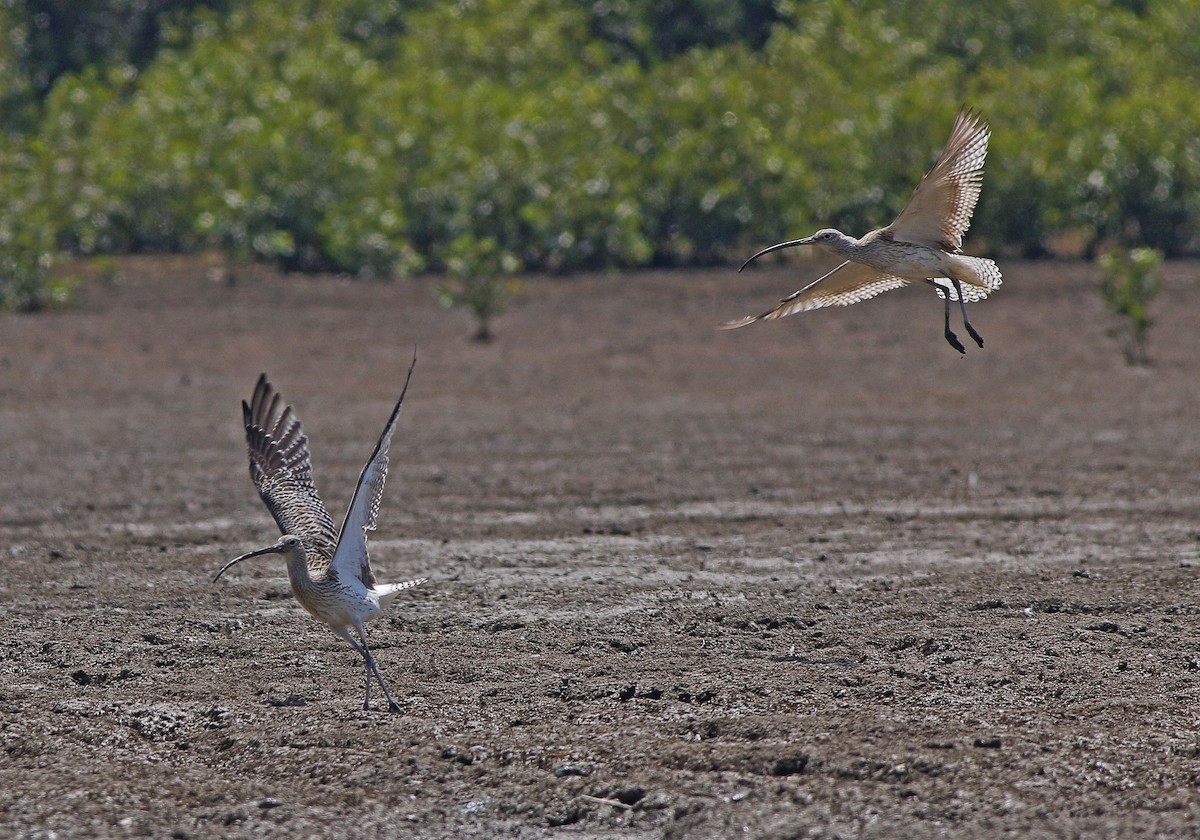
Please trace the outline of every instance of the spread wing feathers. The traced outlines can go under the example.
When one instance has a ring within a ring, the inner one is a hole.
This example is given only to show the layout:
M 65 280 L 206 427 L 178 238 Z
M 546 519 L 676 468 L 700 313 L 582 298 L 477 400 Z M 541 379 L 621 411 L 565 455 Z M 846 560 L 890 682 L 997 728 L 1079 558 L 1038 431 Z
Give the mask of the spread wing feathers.
M 931 170 L 923 176 L 908 204 L 888 228 L 896 239 L 928 244 L 955 253 L 961 251 L 962 237 L 968 227 L 981 190 L 984 165 L 991 131 L 977 113 L 964 109 L 958 113 L 949 140 Z
M 281 397 L 263 373 L 258 380 L 250 403 L 242 402 L 251 479 L 282 533 L 296 535 L 302 539 L 310 556 L 331 557 L 337 541 L 337 531 L 313 483 L 308 440 L 290 406 L 283 406 Z
M 414 355 L 404 387 L 370 459 L 362 470 L 350 505 L 345 518 L 329 570 L 342 580 L 356 575 L 366 586 L 372 587 L 375 582 L 367 551 L 366 532 L 375 528 L 388 468 L 388 451 L 395 426 L 417 361 Z
M 719 325 L 723 329 L 734 329 L 762 320 L 773 320 L 799 312 L 829 306 L 847 306 L 870 298 L 887 291 L 905 286 L 910 282 L 903 278 L 881 272 L 869 266 L 848 260 L 813 282 L 784 299 L 774 308 L 760 315 L 746 317 Z

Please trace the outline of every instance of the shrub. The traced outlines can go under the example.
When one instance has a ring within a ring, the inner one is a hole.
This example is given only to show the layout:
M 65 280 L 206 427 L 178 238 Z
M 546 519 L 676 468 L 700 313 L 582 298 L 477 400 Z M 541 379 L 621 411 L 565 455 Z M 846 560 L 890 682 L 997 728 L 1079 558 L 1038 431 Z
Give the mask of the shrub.
M 1116 249 L 1101 255 L 1098 260 L 1101 273 L 1099 288 L 1106 307 L 1121 322 L 1111 333 L 1124 337 L 1124 353 L 1127 363 L 1134 365 L 1146 365 L 1150 363 L 1147 345 L 1149 331 L 1154 322 L 1149 313 L 1150 304 L 1160 291 L 1161 284 L 1157 272 L 1162 260 L 1162 253 L 1150 248 L 1140 247 L 1129 250 Z
M 494 239 L 478 240 L 464 233 L 452 244 L 448 260 L 449 280 L 437 288 L 436 293 L 442 304 L 448 308 L 465 308 L 475 317 L 477 327 L 472 339 L 479 342 L 492 341 L 491 319 L 505 310 L 511 295 L 518 289 L 512 274 L 519 267 L 519 260 L 502 251 Z
M 0 181 L 10 190 L 0 205 L 0 309 L 37 310 L 64 299 L 65 288 L 51 286 L 49 279 L 56 249 L 55 234 L 57 228 L 50 217 L 50 203 L 45 195 L 33 155 L 17 151 L 0 142 Z

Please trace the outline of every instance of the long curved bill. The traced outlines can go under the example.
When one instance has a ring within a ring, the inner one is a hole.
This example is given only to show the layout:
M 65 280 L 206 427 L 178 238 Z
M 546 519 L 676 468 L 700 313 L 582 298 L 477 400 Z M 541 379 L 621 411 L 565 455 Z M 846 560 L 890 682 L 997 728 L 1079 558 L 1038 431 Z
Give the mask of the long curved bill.
M 757 258 L 774 251 L 790 247 L 813 244 L 814 240 L 811 236 L 806 238 L 779 243 L 766 248 L 756 253 L 744 262 L 738 270 L 741 271 Z
M 235 558 L 227 563 L 216 575 L 213 580 L 214 583 L 218 581 L 223 574 L 230 568 L 241 561 L 255 557 L 271 553 L 280 553 L 280 546 L 273 545 L 268 547 L 247 553 Z

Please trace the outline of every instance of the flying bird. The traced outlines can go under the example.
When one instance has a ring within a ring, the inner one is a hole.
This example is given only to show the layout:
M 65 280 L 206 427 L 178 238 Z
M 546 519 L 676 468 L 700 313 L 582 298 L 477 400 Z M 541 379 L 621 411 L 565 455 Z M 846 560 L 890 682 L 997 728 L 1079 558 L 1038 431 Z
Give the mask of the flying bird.
M 284 536 L 271 546 L 246 553 L 230 561 L 215 575 L 214 584 L 233 565 L 257 556 L 280 555 L 285 559 L 293 595 L 310 614 L 329 625 L 335 634 L 346 640 L 365 662 L 364 710 L 369 709 L 372 677 L 376 678 L 392 712 L 400 711 L 378 669 L 367 642 L 363 623 L 378 616 L 400 592 L 425 582 L 425 578 L 390 584 L 377 584 L 368 555 L 366 531 L 374 530 L 388 468 L 388 449 L 416 362 L 415 355 L 403 388 L 371 456 L 362 471 L 340 531 L 335 526 L 314 486 L 307 438 L 290 405 L 285 405 L 264 373 L 259 377 L 250 402 L 242 404 L 252 481 Z
M 835 229 L 821 229 L 811 236 L 770 246 L 749 257 L 739 270 L 766 253 L 801 245 L 815 245 L 846 259 L 838 267 L 784 299 L 770 311 L 721 324 L 722 329 L 738 328 L 758 321 L 779 319 L 797 312 L 829 306 L 847 306 L 917 281 L 927 281 L 945 301 L 945 339 L 962 354 L 966 350 L 950 327 L 950 301 L 958 301 L 968 335 L 982 348 L 984 340 L 967 319 L 965 303 L 984 299 L 1002 284 L 1001 272 L 992 260 L 962 254 L 962 242 L 980 193 L 990 130 L 978 113 L 965 108 L 958 113 L 948 141 L 931 170 L 923 176 L 905 208 L 891 224 L 856 239 Z

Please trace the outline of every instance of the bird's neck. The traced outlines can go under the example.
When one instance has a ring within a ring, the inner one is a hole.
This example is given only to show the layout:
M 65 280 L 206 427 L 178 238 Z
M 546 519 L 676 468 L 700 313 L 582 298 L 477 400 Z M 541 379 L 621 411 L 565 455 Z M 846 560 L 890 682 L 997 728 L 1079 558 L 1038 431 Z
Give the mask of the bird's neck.
M 302 551 L 286 554 L 286 560 L 288 575 L 294 592 L 298 593 L 312 588 L 314 583 L 308 568 L 306 555 Z

